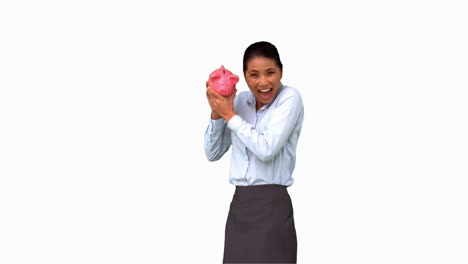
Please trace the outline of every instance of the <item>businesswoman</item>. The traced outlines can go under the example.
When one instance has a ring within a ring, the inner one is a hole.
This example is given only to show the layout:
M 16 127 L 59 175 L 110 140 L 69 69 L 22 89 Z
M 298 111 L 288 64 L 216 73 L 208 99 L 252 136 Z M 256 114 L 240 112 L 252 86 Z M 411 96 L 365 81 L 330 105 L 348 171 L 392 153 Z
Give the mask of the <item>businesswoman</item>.
M 212 111 L 210 120 L 204 138 L 206 155 L 209 161 L 215 161 L 221 158 L 232 145 L 232 150 L 229 182 L 236 186 L 230 207 L 226 225 L 223 263 L 296 263 L 297 251 L 297 240 L 294 222 L 292 202 L 287 190 L 294 182 L 292 175 L 294 170 L 296 158 L 296 148 L 302 125 L 304 112 L 300 93 L 294 88 L 281 83 L 283 68 L 278 51 L 271 43 L 262 41 L 251 44 L 245 51 L 243 59 L 243 71 L 245 79 L 250 90 L 228 97 L 221 96 L 211 88 L 207 87 L 207 98 Z

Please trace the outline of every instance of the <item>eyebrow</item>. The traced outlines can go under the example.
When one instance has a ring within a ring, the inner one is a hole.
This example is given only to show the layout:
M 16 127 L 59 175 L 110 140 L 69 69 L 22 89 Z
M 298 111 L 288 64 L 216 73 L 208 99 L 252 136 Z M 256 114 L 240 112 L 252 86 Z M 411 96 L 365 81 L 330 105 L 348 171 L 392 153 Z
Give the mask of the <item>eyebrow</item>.
M 260 71 L 254 70 L 249 70 L 248 73 L 256 73 Z M 267 68 L 269 69 L 265 70 L 266 71 L 277 70 L 274 68 Z

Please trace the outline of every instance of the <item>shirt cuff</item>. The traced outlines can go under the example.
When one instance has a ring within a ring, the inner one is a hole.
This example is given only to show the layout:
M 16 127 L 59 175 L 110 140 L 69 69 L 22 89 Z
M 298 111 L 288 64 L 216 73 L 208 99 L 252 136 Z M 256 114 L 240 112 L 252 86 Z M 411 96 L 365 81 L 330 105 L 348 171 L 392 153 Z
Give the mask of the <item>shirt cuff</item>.
M 243 122 L 242 118 L 238 115 L 234 115 L 227 124 L 228 128 L 235 132 L 240 128 Z
M 214 120 L 210 118 L 211 131 L 217 130 L 222 128 L 224 127 L 226 123 L 224 119 L 222 118 L 221 118 Z

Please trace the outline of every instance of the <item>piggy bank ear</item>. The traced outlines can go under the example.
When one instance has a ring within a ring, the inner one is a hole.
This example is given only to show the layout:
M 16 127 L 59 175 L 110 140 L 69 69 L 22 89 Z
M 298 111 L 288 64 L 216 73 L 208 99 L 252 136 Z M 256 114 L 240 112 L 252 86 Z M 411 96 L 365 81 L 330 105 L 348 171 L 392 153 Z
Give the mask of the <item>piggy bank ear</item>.
M 231 75 L 233 76 L 229 77 L 230 80 L 236 83 L 239 81 L 239 77 L 236 75 Z
M 210 76 L 210 81 L 215 82 L 219 80 L 221 76 L 217 74 Z

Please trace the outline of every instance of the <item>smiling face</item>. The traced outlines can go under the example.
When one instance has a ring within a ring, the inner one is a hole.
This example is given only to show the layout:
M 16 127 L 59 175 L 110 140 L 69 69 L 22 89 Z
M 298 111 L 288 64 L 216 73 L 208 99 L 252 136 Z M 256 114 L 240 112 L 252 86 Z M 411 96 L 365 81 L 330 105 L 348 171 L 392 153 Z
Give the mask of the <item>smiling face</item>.
M 246 81 L 251 91 L 256 97 L 256 108 L 257 110 L 263 106 L 263 105 L 271 103 L 275 98 L 279 90 L 281 83 L 280 83 L 282 76 L 282 71 L 276 63 L 275 60 L 265 57 L 253 57 L 247 62 L 247 66 L 246 70 L 244 74 Z

